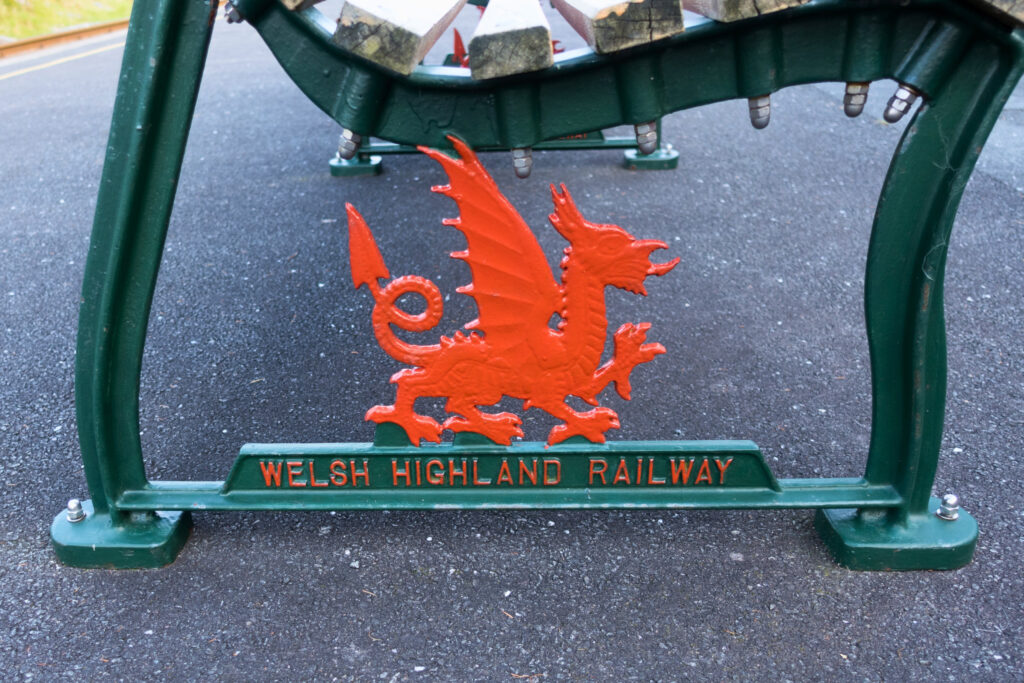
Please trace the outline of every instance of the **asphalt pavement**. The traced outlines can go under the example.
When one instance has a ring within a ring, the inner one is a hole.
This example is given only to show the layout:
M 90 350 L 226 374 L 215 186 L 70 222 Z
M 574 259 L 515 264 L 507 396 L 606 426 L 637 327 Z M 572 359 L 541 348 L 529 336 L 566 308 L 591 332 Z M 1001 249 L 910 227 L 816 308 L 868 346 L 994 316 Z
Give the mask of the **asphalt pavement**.
M 7 679 L 475 681 L 634 680 L 1024 680 L 1024 201 L 1024 88 L 1013 95 L 965 193 L 949 252 L 947 295 L 950 370 L 947 422 L 935 492 L 957 492 L 982 533 L 973 564 L 950 572 L 864 573 L 836 567 L 813 530 L 811 512 L 600 511 L 197 513 L 192 538 L 171 567 L 148 571 L 83 570 L 59 566 L 48 543 L 48 524 L 70 497 L 86 497 L 73 406 L 74 341 L 79 290 L 115 92 L 123 34 L 0 61 L 0 599 L 0 677 Z M 870 378 L 862 311 L 863 268 L 875 200 L 902 128 L 880 120 L 893 83 L 874 85 L 866 112 L 856 120 L 843 116 L 841 84 L 792 88 L 774 95 L 771 126 L 755 132 L 741 100 L 679 113 L 665 119 L 664 136 L 682 155 L 676 172 L 628 172 L 615 151 L 536 153 L 532 177 L 518 181 L 508 154 L 484 154 L 484 162 L 555 260 L 564 245 L 546 223 L 550 182 L 566 182 L 587 217 L 667 242 L 682 262 L 671 275 L 649 283 L 649 297 L 609 293 L 610 322 L 647 320 L 668 353 L 637 370 L 632 401 L 607 400 L 621 415 L 620 439 L 753 439 L 778 477 L 857 476 L 863 471 L 870 426 Z M 141 387 L 141 429 L 148 473 L 154 479 L 223 479 L 244 442 L 370 440 L 365 409 L 392 396 L 387 377 L 400 366 L 380 350 L 370 333 L 370 296 L 352 288 L 346 251 L 344 202 L 354 202 L 373 226 L 392 273 L 430 276 L 451 299 L 440 332 L 451 332 L 472 317 L 472 307 L 453 291 L 469 274 L 446 255 L 461 246 L 439 221 L 452 213 L 448 201 L 428 191 L 444 174 L 426 157 L 387 158 L 380 177 L 334 179 L 327 170 L 339 130 L 291 84 L 252 29 L 218 22 L 187 152 L 152 312 Z M 526 437 L 543 440 L 551 419 L 529 412 Z

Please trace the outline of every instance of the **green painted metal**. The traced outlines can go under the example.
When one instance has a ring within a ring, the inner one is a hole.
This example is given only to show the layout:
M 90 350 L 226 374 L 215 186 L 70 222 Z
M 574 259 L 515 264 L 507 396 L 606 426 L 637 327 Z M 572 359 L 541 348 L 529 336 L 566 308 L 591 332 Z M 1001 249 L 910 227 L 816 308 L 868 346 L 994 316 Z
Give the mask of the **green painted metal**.
M 371 150 L 376 153 L 361 152 L 353 159 L 343 159 L 337 155 L 329 160 L 330 173 L 334 177 L 353 177 L 371 175 L 379 175 L 382 171 L 382 158 L 376 150 Z
M 624 153 L 623 164 L 624 168 L 631 170 L 672 170 L 678 167 L 679 153 L 673 149 L 663 147 L 648 155 L 643 154 L 636 150 L 628 150 Z
M 533 74 L 479 83 L 445 67 L 424 68 L 407 78 L 390 75 L 330 44 L 330 25 L 314 10 L 293 14 L 270 0 L 238 0 L 239 11 L 257 29 L 295 83 L 334 120 L 353 131 L 407 145 L 445 146 L 445 134 L 455 134 L 479 149 L 534 146 L 543 140 L 657 119 L 673 111 L 729 99 L 762 95 L 801 82 L 896 79 L 925 95 L 895 154 L 877 208 L 867 262 L 865 304 L 872 373 L 873 431 L 864 477 L 848 479 L 780 479 L 772 486 L 683 488 L 676 497 L 641 489 L 606 494 L 601 504 L 658 507 L 849 509 L 819 513 L 819 528 L 839 562 L 861 569 L 949 568 L 969 561 L 978 527 L 966 513 L 952 523 L 933 518 L 931 493 L 942 430 L 946 380 L 943 284 L 946 247 L 959 199 L 991 127 L 1024 68 L 1024 34 L 952 0 L 914 0 L 902 5 L 880 0 L 820 0 L 801 7 L 730 24 L 703 23 L 677 37 L 617 54 L 562 53 L 553 68 Z M 224 482 L 147 481 L 138 436 L 138 384 L 147 320 L 179 169 L 208 44 L 215 3 L 205 0 L 155 0 L 134 5 L 83 286 L 76 371 L 76 397 L 80 442 L 91 501 L 84 523 L 56 519 L 51 534 L 60 560 L 82 566 L 150 566 L 171 559 L 187 533 L 187 516 L 154 518 L 154 511 L 395 507 L 438 507 L 420 492 L 405 499 L 349 496 L 244 489 L 242 473 Z M 316 459 L 360 448 L 386 465 L 395 452 L 412 459 L 402 435 L 384 432 L 373 445 L 247 447 L 242 470 L 274 449 Z M 537 499 L 504 499 L 511 506 L 587 507 L 577 485 Z M 657 458 L 672 457 L 651 444 L 566 444 L 576 458 L 588 458 L 600 449 L 637 448 Z M 443 447 L 461 457 L 500 458 L 492 445 L 468 440 Z M 731 450 L 735 445 L 674 443 L 668 448 Z M 140 545 L 151 548 L 160 561 L 138 562 Z M 464 507 L 498 505 L 503 500 L 459 500 Z
M 747 441 L 566 443 L 548 447 L 539 441 L 500 446 L 477 434 L 448 444 L 417 446 L 383 446 L 367 443 L 343 444 L 245 444 L 220 492 L 227 498 L 259 500 L 258 494 L 274 493 L 277 500 L 299 504 L 319 501 L 338 507 L 442 508 L 461 507 L 525 507 L 555 505 L 563 507 L 672 507 L 692 502 L 683 492 L 696 494 L 695 499 L 743 499 L 743 494 L 770 499 L 781 490 L 756 445 Z
M 968 514 L 961 511 L 956 521 L 945 521 L 933 514 L 940 506 L 940 500 L 931 496 L 929 508 L 922 512 L 910 515 L 903 523 L 893 525 L 886 512 L 849 509 L 819 509 L 814 520 L 816 527 L 836 561 L 846 567 L 861 570 L 949 570 L 964 566 L 972 560 L 978 534 L 977 522 Z
M 662 136 L 662 121 L 659 117 L 657 121 L 657 139 L 660 147 L 650 154 L 643 154 L 637 149 L 629 149 L 624 153 L 623 164 L 624 168 L 631 170 L 675 170 L 678 165 L 679 153 L 670 146 L 666 145 Z
M 181 551 L 191 532 L 192 524 L 190 512 L 144 511 L 127 515 L 125 519 L 115 521 L 113 516 L 96 512 L 91 501 L 86 501 L 82 504 L 87 517 L 78 523 L 69 521 L 65 512 L 58 514 L 50 527 L 51 540 L 58 560 L 67 565 L 90 568 L 127 569 L 157 568 L 170 564 Z
M 297 14 L 265 0 L 251 0 L 238 4 L 243 14 L 257 29 L 290 77 L 316 105 L 346 128 L 361 134 L 409 145 L 448 146 L 445 134 L 455 133 L 475 149 L 531 147 L 540 142 L 577 133 L 654 120 L 674 111 L 719 101 L 763 95 L 791 85 L 825 81 L 872 81 L 888 78 L 918 86 L 927 96 L 939 87 L 952 67 L 964 35 L 1005 44 L 1014 42 L 1006 28 L 950 0 L 922 0 L 899 6 L 885 0 L 859 2 L 821 0 L 796 8 L 732 24 L 698 23 L 678 36 L 620 53 L 599 56 L 586 49 L 557 54 L 555 65 L 548 70 L 488 81 L 474 81 L 462 70 L 444 66 L 419 68 L 411 77 L 400 77 L 343 52 L 329 41 L 332 23 L 314 8 Z M 380 99 L 369 104 L 362 92 L 372 90 Z M 355 96 L 347 94 L 358 83 Z
M 679 155 L 675 150 L 662 146 L 652 154 L 644 155 L 638 151 L 635 137 L 607 136 L 601 131 L 592 131 L 538 143 L 532 148 L 539 151 L 566 150 L 624 149 L 623 166 L 632 170 L 671 170 L 677 168 Z M 384 155 L 398 155 L 419 153 L 415 146 L 381 141 L 377 141 L 362 145 L 356 159 L 346 160 L 336 156 L 329 161 L 332 177 L 346 177 L 378 174 L 382 171 L 380 158 Z M 482 152 L 509 151 L 501 148 L 477 148 Z M 658 136 L 661 141 L 661 123 L 659 119 L 658 124 Z

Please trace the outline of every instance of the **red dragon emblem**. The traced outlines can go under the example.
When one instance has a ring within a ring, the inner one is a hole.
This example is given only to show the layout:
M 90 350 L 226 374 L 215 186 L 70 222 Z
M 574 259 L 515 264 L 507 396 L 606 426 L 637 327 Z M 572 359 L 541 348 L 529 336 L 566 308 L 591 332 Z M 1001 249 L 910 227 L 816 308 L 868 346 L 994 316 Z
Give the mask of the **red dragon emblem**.
M 622 399 L 631 398 L 630 374 L 635 367 L 666 351 L 660 343 L 645 343 L 650 323 L 626 323 L 615 332 L 613 358 L 600 365 L 607 332 L 604 287 L 612 286 L 645 296 L 645 278 L 669 272 L 680 260 L 652 264 L 649 254 L 668 245 L 659 240 L 638 240 L 618 226 L 591 223 L 583 218 L 565 186 L 551 188 L 554 210 L 548 220 L 569 243 L 561 263 L 561 283 L 556 282 L 535 236 L 465 142 L 451 137 L 458 159 L 428 148 L 418 148 L 443 166 L 451 182 L 431 189 L 456 201 L 461 217 L 442 221 L 464 233 L 468 249 L 449 254 L 469 264 L 473 283 L 455 290 L 473 297 L 478 307 L 478 318 L 465 325 L 468 334 L 459 331 L 433 345 L 415 345 L 398 338 L 390 326 L 419 333 L 435 326 L 442 317 L 443 299 L 435 283 L 416 275 L 399 276 L 382 287 L 379 280 L 391 277 L 365 220 L 351 204 L 347 205 L 351 267 L 354 286 L 368 285 L 375 301 L 371 322 L 379 345 L 393 358 L 416 367 L 399 370 L 389 380 L 397 386 L 394 405 L 375 405 L 365 414 L 368 421 L 400 424 L 415 445 L 422 439 L 439 443 L 442 430 L 477 433 L 505 446 L 522 433 L 520 416 L 510 412 L 486 413 L 479 407 L 496 404 L 505 396 L 523 400 L 523 409 L 540 408 L 562 421 L 548 433 L 549 445 L 577 435 L 602 444 L 607 430 L 620 427 L 616 411 L 598 405 L 597 396 L 612 381 Z M 414 401 L 421 396 L 447 398 L 445 409 L 452 414 L 443 424 L 414 410 Z M 411 314 L 398 307 L 397 300 L 408 292 L 423 296 L 427 306 L 421 314 Z M 580 413 L 565 402 L 570 394 L 597 408 Z M 556 330 L 548 324 L 555 312 L 561 317 Z

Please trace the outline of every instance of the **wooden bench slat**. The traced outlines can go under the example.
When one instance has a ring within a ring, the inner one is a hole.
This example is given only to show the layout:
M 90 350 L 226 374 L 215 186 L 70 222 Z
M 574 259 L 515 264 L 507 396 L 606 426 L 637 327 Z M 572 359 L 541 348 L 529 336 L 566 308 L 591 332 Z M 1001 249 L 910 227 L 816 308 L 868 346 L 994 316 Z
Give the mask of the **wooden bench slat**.
M 547 68 L 553 64 L 553 55 L 550 26 L 538 0 L 490 0 L 469 44 L 469 64 L 473 79 L 488 79 Z
M 282 4 L 288 9 L 294 11 L 299 11 L 307 9 L 325 0 L 281 0 Z
M 1024 0 L 980 0 L 985 4 L 990 6 L 999 12 L 1011 17 L 1020 23 L 1024 24 Z
M 730 22 L 753 17 L 801 5 L 810 0 L 684 0 L 685 9 L 717 21 Z
M 587 42 L 597 53 L 607 53 L 651 42 L 683 32 L 684 28 L 682 0 L 620 0 L 616 2 L 605 0 L 552 0 L 552 4 L 566 20 Z
M 413 3 L 399 0 L 345 0 L 333 39 L 339 47 L 398 73 L 409 76 L 466 3 L 466 0 L 417 0 Z

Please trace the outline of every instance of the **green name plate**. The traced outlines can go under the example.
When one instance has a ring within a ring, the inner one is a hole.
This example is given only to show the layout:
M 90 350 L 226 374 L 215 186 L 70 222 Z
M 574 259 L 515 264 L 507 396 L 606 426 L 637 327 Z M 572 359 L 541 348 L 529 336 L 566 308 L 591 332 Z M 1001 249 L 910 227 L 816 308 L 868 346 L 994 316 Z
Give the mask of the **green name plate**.
M 383 446 L 367 443 L 335 444 L 248 444 L 243 447 L 221 492 L 231 498 L 246 500 L 269 497 L 280 503 L 316 500 L 319 508 L 327 496 L 340 508 L 393 508 L 582 507 L 634 506 L 639 507 L 675 507 L 716 503 L 726 507 L 730 498 L 749 500 L 752 495 L 771 499 L 781 490 L 755 443 L 748 441 L 641 441 L 594 444 L 582 440 L 546 447 L 544 443 L 524 442 L 505 447 L 472 435 L 461 435 L 454 443 L 422 446 Z

